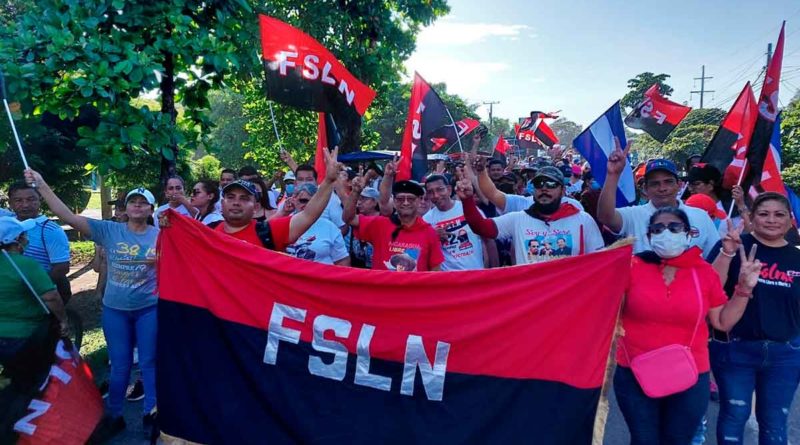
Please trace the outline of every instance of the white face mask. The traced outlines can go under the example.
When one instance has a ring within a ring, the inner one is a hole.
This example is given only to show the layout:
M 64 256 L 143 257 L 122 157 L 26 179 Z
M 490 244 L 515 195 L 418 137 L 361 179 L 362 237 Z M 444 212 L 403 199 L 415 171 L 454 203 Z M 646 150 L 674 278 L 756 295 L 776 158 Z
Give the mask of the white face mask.
M 689 246 L 689 239 L 687 233 L 683 232 L 677 233 L 673 233 L 668 230 L 666 230 L 659 234 L 652 234 L 650 238 L 650 244 L 653 250 L 659 257 L 668 259 L 676 257 L 683 253 Z

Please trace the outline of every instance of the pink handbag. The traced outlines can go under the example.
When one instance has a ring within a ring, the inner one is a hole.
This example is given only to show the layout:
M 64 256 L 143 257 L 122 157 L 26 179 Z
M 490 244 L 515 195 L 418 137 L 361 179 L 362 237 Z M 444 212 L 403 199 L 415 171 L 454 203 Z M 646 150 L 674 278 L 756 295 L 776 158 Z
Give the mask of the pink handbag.
M 620 337 L 620 342 L 631 369 L 636 379 L 643 391 L 648 397 L 655 398 L 664 397 L 684 391 L 693 386 L 698 381 L 698 372 L 696 362 L 690 349 L 703 316 L 703 306 L 701 298 L 701 294 L 696 271 L 692 269 L 693 277 L 699 308 L 697 321 L 689 345 L 672 344 L 638 355 L 632 361 L 628 356 L 627 351 Z

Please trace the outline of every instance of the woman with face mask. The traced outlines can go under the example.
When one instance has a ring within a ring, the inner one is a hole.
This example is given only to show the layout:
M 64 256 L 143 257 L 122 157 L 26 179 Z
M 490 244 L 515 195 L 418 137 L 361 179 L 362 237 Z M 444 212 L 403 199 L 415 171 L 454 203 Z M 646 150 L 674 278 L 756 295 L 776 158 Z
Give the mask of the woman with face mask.
M 730 302 L 724 292 L 717 273 L 710 264 L 704 261 L 699 248 L 689 247 L 690 225 L 686 213 L 676 207 L 658 209 L 649 219 L 648 236 L 652 251 L 641 252 L 633 258 L 629 283 L 621 314 L 622 334 L 618 342 L 616 357 L 618 366 L 614 378 L 614 387 L 617 400 L 630 431 L 632 444 L 689 444 L 707 409 L 709 390 L 708 330 L 706 320 L 716 329 L 726 330 L 734 326 L 743 314 L 760 270 L 760 263 L 751 255 L 745 259 L 742 247 L 738 286 Z
M 759 444 L 787 444 L 787 419 L 800 377 L 800 250 L 786 241 L 785 237 L 788 231 L 793 230 L 790 205 L 783 195 L 767 191 L 754 199 L 751 213 L 752 233 L 740 235 L 741 228 L 731 227 L 710 256 L 727 291 L 749 294 L 752 299 L 739 322 L 726 332 L 714 332 L 710 346 L 712 368 L 720 391 L 720 408 L 717 426 L 718 444 L 742 444 L 745 425 L 751 413 L 752 397 L 755 392 L 755 408 L 759 429 Z M 757 249 L 756 258 L 763 264 L 757 284 L 751 289 L 742 290 L 740 264 L 748 260 L 741 255 L 742 250 Z

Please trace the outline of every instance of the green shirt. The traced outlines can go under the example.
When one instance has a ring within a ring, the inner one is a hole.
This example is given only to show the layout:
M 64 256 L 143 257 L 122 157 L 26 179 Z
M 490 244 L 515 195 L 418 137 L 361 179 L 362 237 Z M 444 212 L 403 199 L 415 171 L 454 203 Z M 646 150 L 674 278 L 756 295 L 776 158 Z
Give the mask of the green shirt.
M 47 321 L 48 316 L 13 266 L 9 262 L 9 258 L 0 252 L 0 337 L 13 338 L 24 338 L 30 336 L 40 324 Z M 9 252 L 10 257 L 38 294 L 40 296 L 55 289 L 55 285 L 42 267 L 34 260 L 16 253 Z

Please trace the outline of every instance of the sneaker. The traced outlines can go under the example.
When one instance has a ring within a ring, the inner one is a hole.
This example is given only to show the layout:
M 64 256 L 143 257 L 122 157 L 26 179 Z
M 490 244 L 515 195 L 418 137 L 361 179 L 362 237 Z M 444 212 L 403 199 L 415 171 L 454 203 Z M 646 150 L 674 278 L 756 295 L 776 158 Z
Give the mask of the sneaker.
M 95 445 L 104 443 L 125 429 L 126 425 L 123 416 L 116 417 L 104 416 L 98 424 L 87 442 L 89 444 Z
M 129 389 L 127 394 L 126 399 L 131 402 L 142 400 L 144 398 L 144 394 L 143 381 L 141 380 L 137 380 Z
M 98 389 L 103 399 L 108 398 L 109 384 L 107 380 L 102 383 L 101 384 Z

